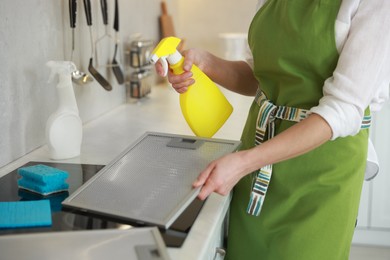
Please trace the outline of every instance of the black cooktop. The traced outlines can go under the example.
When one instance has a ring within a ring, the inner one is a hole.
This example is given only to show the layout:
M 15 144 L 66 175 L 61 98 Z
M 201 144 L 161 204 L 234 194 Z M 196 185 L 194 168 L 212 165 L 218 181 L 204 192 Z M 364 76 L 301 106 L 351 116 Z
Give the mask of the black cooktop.
M 42 164 L 60 169 L 69 172 L 69 177 L 66 182 L 69 184 L 69 191 L 58 193 L 46 197 L 18 188 L 17 181 L 20 177 L 15 170 L 0 178 L 0 201 L 40 200 L 45 199 L 50 200 L 52 216 L 52 227 L 0 229 L 0 235 L 58 231 L 84 230 L 103 229 L 120 229 L 129 228 L 129 226 L 139 226 L 139 224 L 127 222 L 122 222 L 124 220 L 110 219 L 100 216 L 83 213 L 81 212 L 71 211 L 62 208 L 61 202 L 84 183 L 104 167 L 104 165 L 80 164 L 74 164 L 51 162 L 30 162 L 20 167 Z M 197 199 L 195 199 L 172 225 L 169 229 L 160 229 L 160 232 L 165 242 L 168 247 L 179 247 L 182 245 L 202 207 L 204 202 Z

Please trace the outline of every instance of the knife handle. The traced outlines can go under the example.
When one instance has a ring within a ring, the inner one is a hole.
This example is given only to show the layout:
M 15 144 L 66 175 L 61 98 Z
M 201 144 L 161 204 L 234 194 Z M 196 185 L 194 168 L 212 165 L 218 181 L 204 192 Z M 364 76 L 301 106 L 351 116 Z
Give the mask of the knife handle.
M 108 23 L 108 17 L 107 4 L 107 0 L 100 0 L 101 8 L 101 9 L 103 20 L 104 25 L 107 25 Z
M 165 1 L 161 1 L 161 9 L 162 15 L 168 15 L 167 6 Z
M 91 7 L 91 3 L 90 0 L 83 0 L 84 4 L 85 13 L 87 22 L 87 25 L 90 26 L 92 25 Z
M 118 0 L 115 0 L 115 7 L 114 22 L 114 27 L 115 31 L 117 31 L 118 33 L 119 29 L 119 13 Z
M 76 24 L 76 16 L 77 8 L 77 4 L 76 0 L 69 0 L 69 10 L 70 22 L 70 26 L 71 28 L 75 28 Z

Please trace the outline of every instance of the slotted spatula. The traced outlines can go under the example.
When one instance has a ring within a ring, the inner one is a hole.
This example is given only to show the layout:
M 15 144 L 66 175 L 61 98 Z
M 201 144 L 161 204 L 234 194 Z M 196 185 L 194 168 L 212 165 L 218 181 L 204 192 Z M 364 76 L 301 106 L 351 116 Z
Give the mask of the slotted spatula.
M 84 7 L 86 16 L 87 24 L 89 28 L 90 32 L 91 48 L 91 57 L 89 61 L 89 64 L 88 69 L 91 74 L 99 83 L 105 90 L 110 91 L 112 90 L 112 86 L 110 84 L 93 66 L 93 62 L 94 46 L 92 30 L 92 21 L 91 8 L 91 4 L 90 0 L 84 0 Z

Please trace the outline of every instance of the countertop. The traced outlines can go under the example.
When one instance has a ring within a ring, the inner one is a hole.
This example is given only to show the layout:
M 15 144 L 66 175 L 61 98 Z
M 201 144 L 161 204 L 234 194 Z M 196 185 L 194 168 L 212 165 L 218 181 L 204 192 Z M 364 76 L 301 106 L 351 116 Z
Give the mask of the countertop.
M 179 95 L 167 84 L 161 84 L 153 87 L 151 93 L 147 96 L 138 100 L 133 99 L 94 120 L 83 125 L 83 138 L 80 157 L 60 161 L 66 163 L 107 164 L 147 131 L 187 135 L 194 135 L 186 123 L 181 113 L 179 103 Z M 217 194 L 212 194 L 205 203 L 186 240 L 181 248 L 168 248 L 168 252 L 173 260 L 178 259 L 201 259 L 205 256 L 207 247 L 212 238 L 212 234 L 221 224 L 229 206 L 230 196 L 221 196 Z M 223 90 L 224 93 L 234 108 L 233 113 L 223 127 L 216 133 L 215 138 L 239 140 L 246 119 L 246 115 L 253 98 L 239 95 Z M 37 149 L 0 169 L 0 177 L 12 171 L 30 161 L 43 161 L 50 162 L 47 146 L 45 145 Z

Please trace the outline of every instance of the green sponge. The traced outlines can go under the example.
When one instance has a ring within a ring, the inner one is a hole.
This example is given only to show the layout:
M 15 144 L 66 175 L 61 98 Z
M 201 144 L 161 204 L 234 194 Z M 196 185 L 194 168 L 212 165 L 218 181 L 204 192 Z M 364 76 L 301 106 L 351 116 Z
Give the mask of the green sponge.
M 23 189 L 38 193 L 38 194 L 45 195 L 53 194 L 54 193 L 68 190 L 69 186 L 65 181 L 69 176 L 68 172 L 52 167 L 40 164 L 32 166 L 24 167 L 18 169 L 18 174 L 23 177 L 18 180 L 18 186 Z

